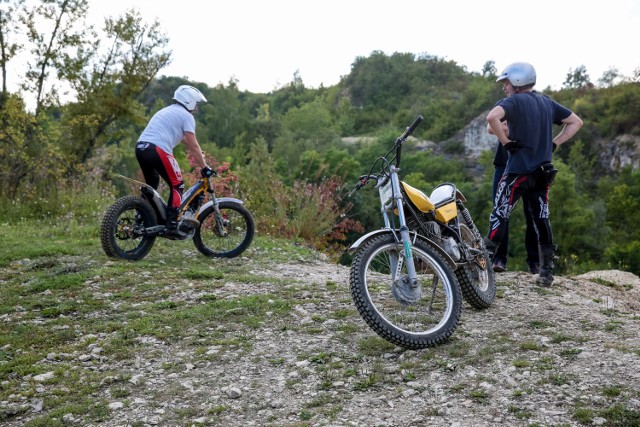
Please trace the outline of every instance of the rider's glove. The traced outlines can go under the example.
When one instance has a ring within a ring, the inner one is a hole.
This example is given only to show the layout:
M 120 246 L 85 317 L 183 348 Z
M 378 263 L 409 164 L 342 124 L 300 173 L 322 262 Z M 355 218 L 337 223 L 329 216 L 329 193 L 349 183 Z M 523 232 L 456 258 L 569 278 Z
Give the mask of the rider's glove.
M 520 150 L 523 146 L 523 144 L 519 141 L 515 140 L 511 140 L 506 144 L 504 144 L 504 148 L 511 153 L 515 153 Z
M 201 176 L 204 177 L 209 177 L 213 176 L 214 173 L 213 170 L 209 167 L 208 166 L 201 169 Z

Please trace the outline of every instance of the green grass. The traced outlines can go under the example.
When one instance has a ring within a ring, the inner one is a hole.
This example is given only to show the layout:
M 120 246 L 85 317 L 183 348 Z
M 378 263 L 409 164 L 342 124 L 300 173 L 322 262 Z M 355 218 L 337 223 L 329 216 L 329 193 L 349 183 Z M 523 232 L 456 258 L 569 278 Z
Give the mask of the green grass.
M 10 401 L 24 379 L 52 371 L 51 363 L 41 363 L 48 358 L 55 363 L 53 378 L 47 381 L 46 387 L 51 390 L 46 399 L 47 414 L 28 422 L 28 426 L 61 425 L 62 416 L 71 413 L 86 420 L 98 422 L 108 417 L 109 410 L 105 403 L 90 397 L 98 392 L 106 378 L 118 378 L 117 373 L 106 370 L 89 373 L 73 369 L 75 355 L 89 354 L 88 345 L 100 336 L 101 355 L 123 363 L 135 360 L 144 341 L 149 339 L 193 345 L 195 354 L 202 358 L 210 358 L 203 349 L 207 346 L 233 347 L 251 349 L 251 336 L 246 333 L 268 322 L 276 323 L 290 314 L 295 301 L 290 298 L 292 281 L 269 280 L 253 271 L 257 268 L 271 268 L 274 259 L 308 261 L 318 255 L 314 251 L 289 241 L 257 236 L 245 255 L 253 259 L 250 265 L 240 258 L 228 260 L 211 260 L 199 254 L 191 241 L 171 242 L 158 239 L 147 257 L 137 262 L 110 259 L 102 252 L 97 223 L 83 225 L 33 219 L 0 224 L 3 250 L 0 254 L 0 315 L 12 320 L 0 322 L 0 401 Z M 222 298 L 213 293 L 223 289 L 231 281 L 240 284 L 260 284 L 267 292 Z M 111 395 L 125 401 L 130 392 L 126 382 L 111 387 Z M 211 409 L 214 415 L 227 410 L 223 405 Z M 189 418 L 191 409 L 185 408 L 178 418 Z M 348 317 L 348 312 L 336 311 L 335 318 Z

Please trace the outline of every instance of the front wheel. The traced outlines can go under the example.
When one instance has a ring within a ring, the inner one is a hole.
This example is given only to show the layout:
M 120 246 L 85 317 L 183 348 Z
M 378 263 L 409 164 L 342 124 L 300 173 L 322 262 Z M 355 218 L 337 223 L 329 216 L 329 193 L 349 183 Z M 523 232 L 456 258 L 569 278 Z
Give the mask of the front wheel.
M 445 342 L 456 329 L 461 314 L 462 296 L 453 271 L 439 253 L 422 240 L 416 241 L 412 250 L 418 278 L 418 290 L 401 290 L 406 284 L 407 272 L 402 245 L 397 243 L 390 233 L 372 239 L 363 245 L 354 257 L 350 271 L 350 288 L 354 302 L 360 314 L 368 325 L 380 336 L 393 344 L 409 349 L 417 349 L 435 346 Z
M 213 206 L 208 207 L 197 216 L 201 226 L 196 231 L 193 237 L 194 244 L 199 251 L 206 256 L 217 258 L 232 258 L 238 256 L 247 249 L 253 238 L 255 231 L 254 221 L 250 212 L 241 204 L 227 201 L 219 203 L 220 220 L 222 227 L 222 233 L 216 222 L 216 214 Z
M 146 256 L 155 242 L 155 236 L 149 236 L 144 233 L 145 228 L 155 226 L 157 222 L 156 214 L 150 204 L 143 197 L 133 196 L 126 196 L 116 201 L 106 212 L 101 224 L 101 241 L 104 252 L 111 257 L 116 257 L 127 260 L 140 260 Z

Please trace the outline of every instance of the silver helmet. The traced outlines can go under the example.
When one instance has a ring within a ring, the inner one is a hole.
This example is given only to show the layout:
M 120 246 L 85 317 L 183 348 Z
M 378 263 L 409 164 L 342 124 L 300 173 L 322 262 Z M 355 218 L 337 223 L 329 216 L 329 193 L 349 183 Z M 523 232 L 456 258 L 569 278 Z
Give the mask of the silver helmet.
M 203 95 L 199 90 L 192 86 L 186 85 L 181 85 L 175 91 L 173 99 L 183 105 L 187 110 L 192 111 L 196 108 L 197 104 L 201 102 L 207 102 L 206 98 Z
M 516 62 L 507 66 L 497 79 L 496 82 L 500 82 L 504 80 L 509 80 L 514 87 L 533 86 L 536 82 L 536 72 L 534 68 L 531 64 L 524 62 Z

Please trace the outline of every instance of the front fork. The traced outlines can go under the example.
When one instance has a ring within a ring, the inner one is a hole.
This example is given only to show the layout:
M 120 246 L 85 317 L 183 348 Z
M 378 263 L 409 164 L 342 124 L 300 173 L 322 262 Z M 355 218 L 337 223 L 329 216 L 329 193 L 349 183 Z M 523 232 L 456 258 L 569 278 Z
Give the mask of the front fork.
M 412 253 L 412 243 L 404 212 L 403 201 L 398 174 L 399 169 L 391 164 L 390 171 L 390 175 L 393 191 L 394 205 L 397 210 L 400 224 L 400 236 L 402 243 L 404 254 L 404 261 L 402 257 L 399 257 L 396 268 L 396 274 L 394 278 L 394 282 L 401 278 L 400 271 L 404 262 L 406 265 L 409 285 L 412 289 L 416 289 L 419 285 L 414 261 Z
M 226 222 L 222 216 L 219 207 L 219 203 L 216 201 L 214 201 L 213 206 L 216 230 L 216 234 L 221 237 L 226 237 L 228 234 L 226 226 Z

